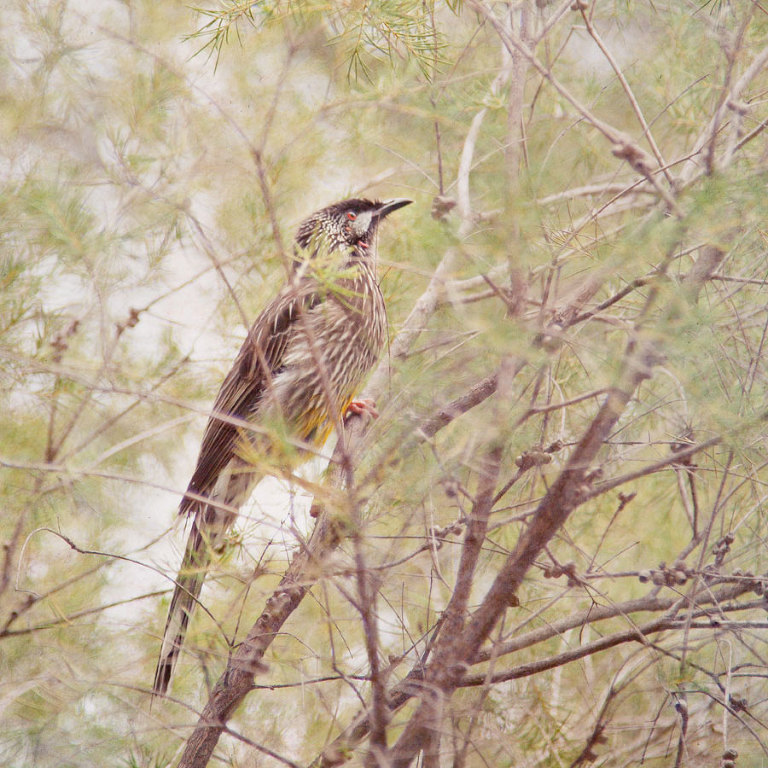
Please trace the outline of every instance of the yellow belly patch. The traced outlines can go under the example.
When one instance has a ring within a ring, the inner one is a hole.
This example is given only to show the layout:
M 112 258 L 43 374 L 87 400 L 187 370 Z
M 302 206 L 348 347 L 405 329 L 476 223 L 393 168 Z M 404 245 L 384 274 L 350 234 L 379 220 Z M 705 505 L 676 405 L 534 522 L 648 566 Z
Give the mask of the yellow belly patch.
M 323 446 L 329 437 L 334 427 L 332 420 L 327 410 L 323 408 L 315 408 L 301 415 L 299 434 L 302 440 L 319 448 Z M 350 395 L 342 404 L 339 415 L 342 420 L 349 406 L 353 399 Z

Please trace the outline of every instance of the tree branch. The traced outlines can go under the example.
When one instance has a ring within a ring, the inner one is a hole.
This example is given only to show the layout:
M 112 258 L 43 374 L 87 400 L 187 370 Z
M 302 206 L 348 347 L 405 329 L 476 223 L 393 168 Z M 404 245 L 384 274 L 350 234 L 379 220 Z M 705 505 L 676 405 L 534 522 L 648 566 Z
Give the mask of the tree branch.
M 426 694 L 395 745 L 389 752 L 392 768 L 407 768 L 420 750 L 440 702 L 451 695 L 461 683 L 467 666 L 474 657 L 507 607 L 514 604 L 517 590 L 535 559 L 577 506 L 582 503 L 584 478 L 604 441 L 611 432 L 640 382 L 648 377 L 653 357 L 651 348 L 637 350 L 635 341 L 631 341 L 625 356 L 625 375 L 623 384 L 611 390 L 590 426 L 572 453 L 565 467 L 535 511 L 529 525 L 521 535 L 515 548 L 506 561 L 479 607 L 471 615 L 464 630 L 456 638 L 446 638 L 443 643 L 438 642 L 433 660 L 428 667 L 424 685 Z

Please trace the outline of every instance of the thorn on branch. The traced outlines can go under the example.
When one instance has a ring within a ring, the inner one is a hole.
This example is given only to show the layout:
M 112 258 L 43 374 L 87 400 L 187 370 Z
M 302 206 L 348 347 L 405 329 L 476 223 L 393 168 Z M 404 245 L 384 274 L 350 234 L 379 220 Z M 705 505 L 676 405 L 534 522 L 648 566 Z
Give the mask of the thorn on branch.
M 748 700 L 744 697 L 738 697 L 731 694 L 728 701 L 730 707 L 736 712 L 746 712 L 748 705 Z
M 129 309 L 129 316 L 127 320 L 116 324 L 116 337 L 119 338 L 126 329 L 133 328 L 138 324 L 140 315 L 143 310 L 137 309 L 133 307 Z
M 451 210 L 457 205 L 457 201 L 455 199 L 445 196 L 438 195 L 433 198 L 431 212 L 431 217 L 438 221 L 445 221 L 447 218 Z
M 633 491 L 628 493 L 620 492 L 618 493 L 619 505 L 617 511 L 617 513 L 622 511 L 637 495 L 637 491 Z
M 673 573 L 676 585 L 680 586 L 684 585 L 687 581 L 689 576 L 687 571 L 684 569 L 675 569 Z
M 657 586 L 678 587 L 686 584 L 689 579 L 693 577 L 694 571 L 686 567 L 681 563 L 676 563 L 672 567 L 668 567 L 663 561 L 657 569 L 647 569 L 643 570 L 638 573 L 638 578 L 641 583 L 646 583 L 650 582 Z
M 519 475 L 535 466 L 542 466 L 551 463 L 552 459 L 552 454 L 559 452 L 565 446 L 562 440 L 556 440 L 545 448 L 538 446 L 524 452 L 515 459 L 515 464 L 519 470 Z
M 73 319 L 66 329 L 56 334 L 51 342 L 51 346 L 54 351 L 53 360 L 56 364 L 60 362 L 63 354 L 68 348 L 68 339 L 72 337 L 78 330 L 80 323 L 80 319 Z
M 543 451 L 548 454 L 553 454 L 559 452 L 564 446 L 564 442 L 558 439 L 553 442 L 548 446 Z
M 584 483 L 590 486 L 594 486 L 595 483 L 603 478 L 604 474 L 602 467 L 598 467 L 586 474 L 584 478 Z
M 650 156 L 646 153 L 626 136 L 622 136 L 619 141 L 614 144 L 612 148 L 612 154 L 619 159 L 624 160 L 637 172 L 646 178 L 650 176 L 653 170 L 654 163 Z
M 600 481 L 603 478 L 604 474 L 602 467 L 598 467 L 586 474 L 576 489 L 576 497 L 580 499 L 589 496 L 594 489 L 595 483 Z
M 735 538 L 733 534 L 729 532 L 714 544 L 712 551 L 715 557 L 714 567 L 718 569 L 721 567 L 726 557 Z
M 515 464 L 519 469 L 521 474 L 533 467 L 545 465 L 551 463 L 552 457 L 549 452 L 539 449 L 534 449 L 523 453 L 515 459 Z
M 564 575 L 567 576 L 567 587 L 577 587 L 582 583 L 577 574 L 576 569 L 576 565 L 573 561 L 561 565 L 557 563 L 546 567 L 543 572 L 544 578 L 558 578 Z
M 438 550 L 442 548 L 444 541 L 444 535 L 442 530 L 436 526 L 434 526 L 429 529 L 428 536 L 429 545 L 432 550 Z

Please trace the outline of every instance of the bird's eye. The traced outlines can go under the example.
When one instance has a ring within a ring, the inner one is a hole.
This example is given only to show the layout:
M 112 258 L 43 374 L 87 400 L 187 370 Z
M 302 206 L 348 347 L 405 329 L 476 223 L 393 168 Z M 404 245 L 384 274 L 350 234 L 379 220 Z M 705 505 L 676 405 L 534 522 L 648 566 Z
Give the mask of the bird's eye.
M 346 215 L 348 219 L 348 220 L 353 221 L 357 218 L 357 214 L 351 211 L 348 211 Z

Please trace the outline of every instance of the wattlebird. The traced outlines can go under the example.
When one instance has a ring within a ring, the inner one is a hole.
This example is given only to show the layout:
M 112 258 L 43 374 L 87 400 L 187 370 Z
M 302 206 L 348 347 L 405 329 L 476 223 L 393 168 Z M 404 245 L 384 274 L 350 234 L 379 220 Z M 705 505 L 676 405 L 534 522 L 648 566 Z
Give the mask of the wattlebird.
M 257 456 L 268 456 L 275 443 L 268 438 L 279 424 L 283 434 L 306 445 L 320 447 L 348 411 L 371 410 L 371 402 L 353 400 L 359 386 L 380 355 L 386 336 L 385 304 L 377 281 L 377 227 L 388 214 L 412 202 L 403 198 L 382 202 L 351 198 L 322 209 L 304 221 L 298 229 L 292 275 L 285 287 L 257 318 L 220 389 L 204 433 L 197 464 L 178 512 L 193 519 L 168 615 L 154 681 L 155 696 L 166 692 L 213 553 L 224 548 L 227 532 L 262 473 Z

